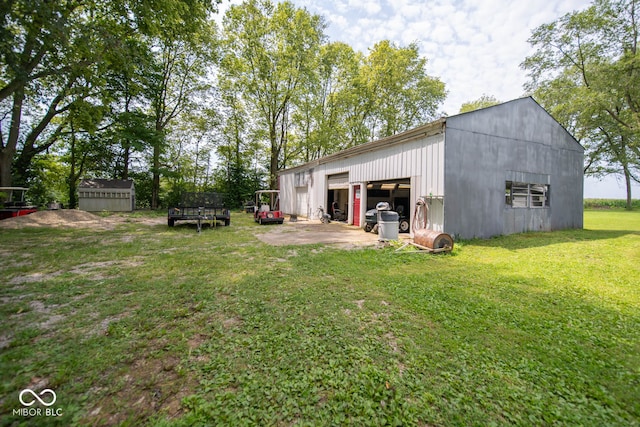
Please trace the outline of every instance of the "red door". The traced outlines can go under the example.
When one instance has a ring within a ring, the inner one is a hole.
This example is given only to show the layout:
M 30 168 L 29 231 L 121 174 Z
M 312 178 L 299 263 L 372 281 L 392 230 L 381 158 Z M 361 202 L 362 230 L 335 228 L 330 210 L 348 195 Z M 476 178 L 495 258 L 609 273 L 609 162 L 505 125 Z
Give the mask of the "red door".
M 355 185 L 353 188 L 354 195 L 353 206 L 353 225 L 358 226 L 360 226 L 360 210 L 361 192 L 360 185 Z

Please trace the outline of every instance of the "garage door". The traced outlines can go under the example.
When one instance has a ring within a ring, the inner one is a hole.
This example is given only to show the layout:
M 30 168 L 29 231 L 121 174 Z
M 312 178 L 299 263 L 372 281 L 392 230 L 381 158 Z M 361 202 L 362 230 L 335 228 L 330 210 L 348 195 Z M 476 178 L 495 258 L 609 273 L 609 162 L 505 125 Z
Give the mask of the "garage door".
M 328 190 L 341 189 L 349 189 L 349 173 L 342 173 L 340 174 L 328 175 Z

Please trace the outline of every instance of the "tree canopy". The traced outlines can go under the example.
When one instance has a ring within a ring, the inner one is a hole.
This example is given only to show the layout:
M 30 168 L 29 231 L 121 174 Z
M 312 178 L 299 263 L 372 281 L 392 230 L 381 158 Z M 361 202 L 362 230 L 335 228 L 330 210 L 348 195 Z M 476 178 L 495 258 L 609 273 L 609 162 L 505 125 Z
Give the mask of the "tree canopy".
M 355 51 L 351 46 L 326 40 L 324 18 L 288 1 L 248 0 L 229 8 L 219 29 L 212 18 L 221 0 L 158 0 L 150 3 L 130 0 L 72 0 L 61 2 L 15 0 L 1 3 L 5 12 L 0 33 L 0 186 L 29 185 L 38 193 L 31 196 L 42 205 L 54 197 L 75 206 L 76 185 L 82 177 L 136 179 L 139 204 L 155 209 L 186 190 L 216 189 L 228 193 L 234 205 L 260 187 L 274 187 L 276 172 L 355 145 L 409 129 L 433 119 L 446 95 L 443 82 L 427 73 L 427 59 L 420 56 L 417 44 L 399 46 L 389 40 L 378 41 L 365 53 Z M 64 185 L 50 183 L 64 175 Z
M 460 108 L 459 113 L 471 112 L 472 111 L 484 108 L 499 104 L 501 101 L 497 100 L 494 96 L 490 95 L 483 94 L 480 98 L 474 101 L 470 101 L 462 104 Z
M 627 206 L 631 207 L 631 181 L 640 182 L 640 56 L 638 52 L 639 24 L 640 14 L 638 0 L 596 0 L 586 10 L 569 13 L 553 22 L 542 25 L 534 30 L 529 41 L 535 49 L 534 54 L 526 58 L 522 65 L 529 75 L 528 87 L 545 108 L 577 137 L 586 149 L 587 160 L 584 173 L 598 176 L 613 173 L 624 175 L 627 186 Z

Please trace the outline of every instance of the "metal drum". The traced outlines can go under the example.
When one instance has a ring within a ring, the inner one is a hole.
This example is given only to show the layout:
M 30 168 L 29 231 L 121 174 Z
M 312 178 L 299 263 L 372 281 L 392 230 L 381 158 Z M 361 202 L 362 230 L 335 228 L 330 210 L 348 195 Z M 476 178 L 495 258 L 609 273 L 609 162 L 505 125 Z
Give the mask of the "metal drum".
M 432 230 L 421 229 L 414 232 L 414 242 L 418 245 L 423 246 L 431 250 L 452 251 L 454 244 L 452 237 L 448 234 Z

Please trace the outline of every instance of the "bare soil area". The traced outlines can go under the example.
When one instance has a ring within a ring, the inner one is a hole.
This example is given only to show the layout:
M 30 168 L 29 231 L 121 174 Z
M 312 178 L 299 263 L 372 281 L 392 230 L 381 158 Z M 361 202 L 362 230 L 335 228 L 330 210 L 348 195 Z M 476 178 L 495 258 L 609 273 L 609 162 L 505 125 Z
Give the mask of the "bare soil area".
M 61 210 L 55 210 L 39 211 L 31 214 L 18 217 L 10 218 L 0 221 L 0 229 L 17 229 L 27 227 L 79 228 L 113 229 L 118 224 L 125 222 L 139 222 L 151 225 L 163 224 L 167 220 L 163 218 L 133 218 L 129 216 L 115 214 L 104 217 L 85 211 L 73 209 L 63 209 Z
M 294 222 L 286 221 L 281 225 L 276 224 L 264 225 L 264 232 L 255 234 L 258 239 L 268 244 L 276 246 L 291 245 L 318 244 L 332 244 L 344 247 L 356 248 L 367 246 L 375 246 L 379 244 L 377 234 L 365 232 L 362 228 L 353 226 L 338 222 L 333 222 L 326 224 L 316 221 L 306 221 L 302 221 Z

